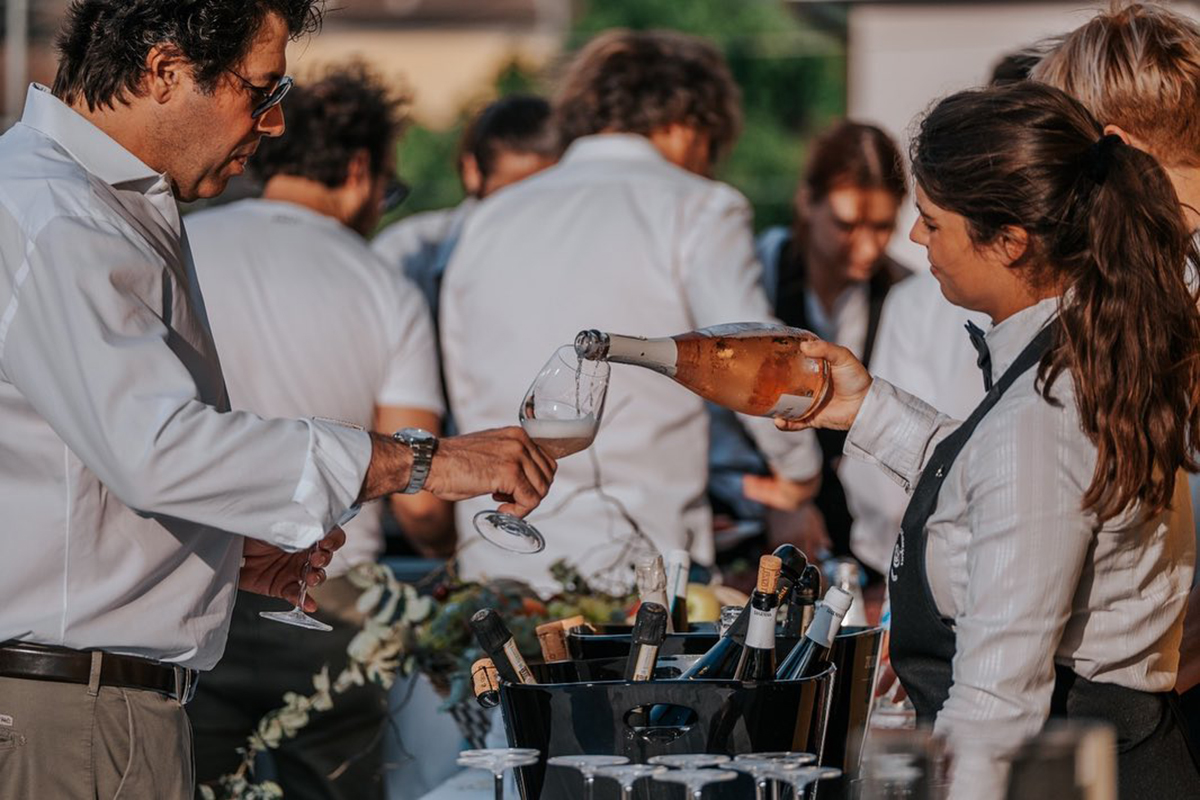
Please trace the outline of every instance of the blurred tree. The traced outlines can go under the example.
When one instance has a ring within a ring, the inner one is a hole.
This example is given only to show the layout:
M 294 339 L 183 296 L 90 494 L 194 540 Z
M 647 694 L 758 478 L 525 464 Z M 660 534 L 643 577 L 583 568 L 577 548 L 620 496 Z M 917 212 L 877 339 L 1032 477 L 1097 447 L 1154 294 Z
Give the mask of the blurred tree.
M 791 219 L 791 200 L 809 137 L 845 113 L 845 42 L 837 31 L 837 20 L 818 29 L 793 12 L 783 0 L 594 0 L 581 4 L 566 45 L 573 50 L 595 34 L 614 26 L 635 29 L 669 28 L 710 38 L 722 49 L 743 92 L 744 130 L 736 148 L 719 169 L 719 177 L 743 191 L 755 207 L 757 228 L 786 223 Z M 453 204 L 462 197 L 453 162 L 463 122 L 449 131 L 434 132 L 414 125 L 399 148 L 400 172 L 415 188 L 403 214 Z M 518 91 L 550 92 L 545 76 L 535 75 L 512 63 L 497 76 L 495 95 Z

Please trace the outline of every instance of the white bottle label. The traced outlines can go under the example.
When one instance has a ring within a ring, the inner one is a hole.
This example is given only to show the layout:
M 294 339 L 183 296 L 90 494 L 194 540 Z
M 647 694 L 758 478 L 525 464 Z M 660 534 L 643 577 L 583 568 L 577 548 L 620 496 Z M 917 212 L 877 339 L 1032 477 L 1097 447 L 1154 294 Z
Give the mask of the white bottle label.
M 787 419 L 795 419 L 800 417 L 812 407 L 814 399 L 810 397 L 804 397 L 787 394 L 782 394 L 776 404 L 765 416 Z
M 648 645 L 644 645 L 639 647 L 638 655 L 635 664 L 634 672 L 632 680 L 637 681 L 646 681 L 651 679 L 653 666 L 656 662 L 656 658 L 659 648 L 655 646 Z
M 776 609 L 765 611 L 752 607 L 745 640 L 746 646 L 761 649 L 774 649 L 775 641 Z
M 503 646 L 504 651 L 510 663 L 516 672 L 522 683 L 531 684 L 536 683 L 527 665 L 513 639 L 510 638 Z

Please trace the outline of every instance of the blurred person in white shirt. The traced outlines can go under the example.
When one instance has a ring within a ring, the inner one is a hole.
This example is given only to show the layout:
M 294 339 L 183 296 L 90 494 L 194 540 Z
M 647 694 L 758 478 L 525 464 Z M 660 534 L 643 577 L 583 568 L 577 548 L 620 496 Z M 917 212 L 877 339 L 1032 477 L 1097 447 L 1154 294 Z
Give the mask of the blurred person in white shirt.
M 811 145 L 807 162 L 797 188 L 793 225 L 768 228 L 758 237 L 757 248 L 763 267 L 763 284 L 776 316 L 787 325 L 810 330 L 821 338 L 847 346 L 867 364 L 880 344 L 878 333 L 882 307 L 891 290 L 911 273 L 885 251 L 895 229 L 897 214 L 907 192 L 903 160 L 895 141 L 875 126 L 844 119 L 821 134 Z M 837 556 L 850 555 L 851 516 L 846 503 L 851 487 L 843 487 L 837 472 L 845 436 L 832 430 L 818 432 L 824 463 L 821 488 L 813 502 L 825 524 L 805 524 L 812 516 L 793 507 L 788 496 L 775 490 L 779 484 L 729 411 L 714 408 L 710 492 L 717 507 L 731 508 L 739 519 L 768 519 L 772 544 L 787 535 L 813 558 L 825 552 Z
M 548 356 L 586 327 L 647 336 L 669 335 L 718 323 L 772 320 L 753 247 L 749 204 L 737 191 L 708 177 L 716 161 L 730 149 L 740 124 L 739 93 L 720 54 L 706 41 L 676 33 L 612 31 L 591 40 L 568 67 L 555 106 L 566 149 L 560 163 L 483 201 L 470 218 L 448 266 L 442 290 L 441 335 L 451 409 L 461 425 L 515 420 L 522 395 Z M 688 548 L 697 563 L 713 564 L 712 518 L 706 497 L 708 437 L 703 401 L 670 381 L 643 370 L 618 367 L 613 370 L 604 418 L 593 447 L 565 461 L 544 513 L 531 518 L 548 540 L 546 550 L 536 555 L 511 555 L 488 545 L 471 530 L 470 519 L 485 503 L 460 504 L 456 512 L 463 546 L 459 560 L 464 576 L 519 576 L 548 591 L 557 588 L 548 571 L 552 562 L 566 558 L 601 585 L 626 587 L 632 578 L 631 561 L 640 553 Z M 790 442 L 762 419 L 747 423 L 776 473 L 811 495 L 821 459 L 814 439 Z
M 268 418 L 309 413 L 381 432 L 416 427 L 439 435 L 442 398 L 433 333 L 427 308 L 415 286 L 383 264 L 363 239 L 377 223 L 396 180 L 393 152 L 404 121 L 403 103 L 362 66 L 340 67 L 296 89 L 289 98 L 288 133 L 261 146 L 253 170 L 265 181 L 263 196 L 196 213 L 188 218 L 190 240 L 233 407 Z M 242 592 L 237 599 L 224 658 L 204 681 L 188 711 L 193 726 L 198 780 L 205 783 L 237 769 L 242 748 L 264 714 L 280 706 L 285 692 L 308 693 L 313 676 L 327 667 L 332 676 L 342 672 L 349 642 L 361 629 L 361 614 L 354 606 L 361 593 L 345 575 L 354 566 L 375 561 L 384 551 L 381 505 L 372 503 L 344 527 L 348 541 L 327 569 L 328 582 L 313 592 L 321 607 L 316 616 L 334 628 L 324 635 L 260 620 L 259 613 L 279 606 Z M 387 717 L 387 690 L 369 682 L 339 695 L 333 709 L 313 713 L 304 728 L 272 751 L 279 782 L 288 796 L 382 798 L 381 727 Z M 391 506 L 411 542 L 424 554 L 446 556 L 454 547 L 451 504 L 425 493 L 391 495 Z
M 472 119 L 463 133 L 458 156 L 458 173 L 466 198 L 455 207 L 422 212 L 408 216 L 383 229 L 372 240 L 371 247 L 386 263 L 399 270 L 419 287 L 426 299 L 436 324 L 438 312 L 438 297 L 443 274 L 465 222 L 480 200 L 555 163 L 559 154 L 559 142 L 551 117 L 550 103 L 542 97 L 518 94 L 504 97 L 490 103 Z

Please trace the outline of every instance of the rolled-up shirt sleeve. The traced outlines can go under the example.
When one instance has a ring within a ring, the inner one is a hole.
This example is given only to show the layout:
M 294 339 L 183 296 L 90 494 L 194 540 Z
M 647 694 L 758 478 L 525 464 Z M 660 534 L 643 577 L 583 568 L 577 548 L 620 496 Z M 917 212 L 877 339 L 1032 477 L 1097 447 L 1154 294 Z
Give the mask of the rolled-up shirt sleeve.
M 118 500 L 143 515 L 177 518 L 270 542 L 291 551 L 315 543 L 356 499 L 372 453 L 369 436 L 362 431 L 316 420 L 265 420 L 245 412 L 222 412 L 204 400 L 197 375 L 210 382 L 221 380 L 214 356 L 203 352 L 163 318 L 179 314 L 185 325 L 203 325 L 185 309 L 171 309 L 180 302 L 167 262 L 130 232 L 111 222 L 85 217 L 55 217 L 33 236 L 0 335 L 0 369 L 56 434 Z

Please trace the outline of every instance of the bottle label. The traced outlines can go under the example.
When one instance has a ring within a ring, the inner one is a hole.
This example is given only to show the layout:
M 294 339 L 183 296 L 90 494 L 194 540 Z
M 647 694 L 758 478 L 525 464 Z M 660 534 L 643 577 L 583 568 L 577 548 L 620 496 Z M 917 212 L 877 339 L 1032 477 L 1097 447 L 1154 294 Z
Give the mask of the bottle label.
M 812 406 L 815 398 L 786 394 L 782 394 L 775 405 L 765 416 L 787 419 L 795 419 L 804 415 Z
M 652 671 L 656 662 L 656 658 L 659 648 L 651 645 L 640 645 L 632 678 L 633 681 L 646 681 L 651 679 Z
M 522 656 L 513 639 L 510 638 L 503 646 L 504 653 L 522 683 L 530 684 L 537 683 Z
M 775 641 L 776 608 L 765 612 L 752 606 L 745 641 L 746 646 L 758 649 L 774 649 Z

